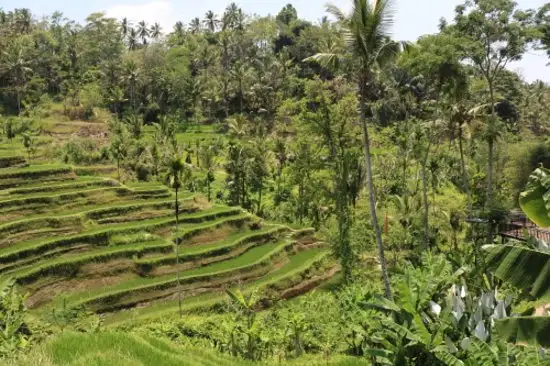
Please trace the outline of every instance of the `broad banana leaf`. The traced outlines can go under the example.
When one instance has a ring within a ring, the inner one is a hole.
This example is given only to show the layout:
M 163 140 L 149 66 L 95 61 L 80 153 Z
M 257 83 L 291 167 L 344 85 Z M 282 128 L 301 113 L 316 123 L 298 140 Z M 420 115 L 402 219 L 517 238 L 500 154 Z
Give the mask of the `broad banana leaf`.
M 526 343 L 541 346 L 546 348 L 550 347 L 550 317 L 540 316 L 523 316 L 521 317 L 512 317 L 506 318 L 496 321 L 495 326 L 498 333 L 501 336 L 507 341 L 521 344 Z
M 539 298 L 550 293 L 550 253 L 538 251 L 526 247 L 507 245 L 487 245 L 482 248 L 488 252 L 486 263 L 488 268 L 499 278 L 515 286 L 529 291 L 532 296 Z
M 550 227 L 550 170 L 541 167 L 535 170 L 530 176 L 525 191 L 520 194 L 519 202 L 522 209 L 529 218 L 539 226 L 544 227 Z

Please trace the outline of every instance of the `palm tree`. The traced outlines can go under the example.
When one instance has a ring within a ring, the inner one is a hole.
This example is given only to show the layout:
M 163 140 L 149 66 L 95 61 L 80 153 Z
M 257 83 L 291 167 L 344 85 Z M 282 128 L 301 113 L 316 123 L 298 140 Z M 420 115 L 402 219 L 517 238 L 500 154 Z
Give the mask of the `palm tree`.
M 138 44 L 138 32 L 133 28 L 129 28 L 128 41 L 128 46 L 129 50 L 134 50 L 137 48 Z
M 18 31 L 25 34 L 30 32 L 32 24 L 32 16 L 29 10 L 29 9 L 24 8 L 22 9 L 17 9 L 15 10 L 16 16 L 16 23 Z
M 143 20 L 138 23 L 137 35 L 142 39 L 143 46 L 147 44 L 147 37 L 149 37 L 149 30 L 147 24 L 144 20 Z
M 118 118 L 121 118 L 123 105 L 127 100 L 124 95 L 124 92 L 120 87 L 116 86 L 114 87 L 109 89 L 107 99 L 109 103 L 112 107 L 114 111 Z
M 217 18 L 216 14 L 212 13 L 214 12 L 210 10 L 205 14 L 205 20 L 204 18 L 203 23 L 208 30 L 213 33 L 215 32 L 218 26 L 219 22 Z
M 178 40 L 178 44 L 181 44 L 182 40 L 183 41 L 185 33 L 184 26 L 183 22 L 179 21 L 175 23 L 173 33 Z
M 158 40 L 158 39 L 162 34 L 161 29 L 162 31 L 160 24 L 156 22 L 151 26 L 150 31 L 150 35 L 154 40 Z
M 248 122 L 246 118 L 243 114 L 240 114 L 227 120 L 229 130 L 229 134 L 238 138 L 242 138 L 248 134 Z
M 193 19 L 192 19 L 189 25 L 189 30 L 190 30 L 192 34 L 197 34 L 201 32 L 201 22 L 199 18 L 197 17 Z
M 206 170 L 206 175 L 205 180 L 207 188 L 207 196 L 209 203 L 211 200 L 211 183 L 215 181 L 215 176 L 214 172 L 216 167 L 216 160 L 217 152 L 215 146 L 211 145 L 212 146 L 203 146 L 200 150 L 200 156 L 202 163 L 203 168 Z
M 127 156 L 128 152 L 128 145 L 124 135 L 122 133 L 119 135 L 115 135 L 111 143 L 110 149 L 112 154 L 117 162 L 117 169 L 118 181 L 121 181 L 121 176 L 120 172 L 121 164 Z
M 166 177 L 166 184 L 175 190 L 175 206 L 176 228 L 175 242 L 176 266 L 176 277 L 178 297 L 179 314 L 182 315 L 182 305 L 180 281 L 180 276 L 178 268 L 179 264 L 179 206 L 178 195 L 179 191 L 184 185 L 189 178 L 190 174 L 190 169 L 181 156 L 174 156 L 169 162 L 168 169 L 168 173 Z
M 122 80 L 129 86 L 130 90 L 130 97 L 133 110 L 135 111 L 136 107 L 135 103 L 136 101 L 136 87 L 139 80 L 139 76 L 140 72 L 138 65 L 132 60 L 130 60 L 125 63 L 123 70 Z
M 357 75 L 360 121 L 362 131 L 364 152 L 372 222 L 374 228 L 386 297 L 391 300 L 393 298 L 389 278 L 381 233 L 376 212 L 376 198 L 373 180 L 373 174 L 370 149 L 370 141 L 367 122 L 368 116 L 373 114 L 368 104 L 369 100 L 374 101 L 373 90 L 375 79 L 375 69 L 385 66 L 399 50 L 399 45 L 395 42 L 391 41 L 389 37 L 389 29 L 393 23 L 392 0 L 353 0 L 353 7 L 351 12 L 348 16 L 334 5 L 327 5 L 327 11 L 336 17 L 341 24 L 347 47 L 347 51 L 357 62 Z M 341 55 L 332 53 L 319 53 L 305 60 L 313 60 L 327 66 L 336 65 Z
M 253 69 L 246 64 L 239 61 L 236 62 L 231 70 L 231 74 L 232 78 L 236 81 L 237 85 L 237 90 L 239 94 L 240 113 L 243 113 L 244 107 L 244 102 L 245 86 L 252 77 L 253 73 Z
M 124 39 L 125 38 L 126 38 L 129 33 L 130 29 L 131 29 L 131 25 L 129 21 L 126 17 L 124 17 L 121 22 L 121 33 Z
M 236 3 L 232 2 L 226 9 L 223 15 L 222 22 L 222 30 L 230 29 L 234 29 L 236 22 L 239 9 L 238 5 Z
M 14 87 L 16 92 L 18 113 L 21 114 L 21 94 L 27 81 L 27 76 L 33 71 L 29 66 L 31 62 L 25 58 L 24 49 L 20 44 L 14 44 L 5 51 L 2 52 L 4 56 L 4 65 L 2 68 L 5 73 L 10 77 L 14 84 Z

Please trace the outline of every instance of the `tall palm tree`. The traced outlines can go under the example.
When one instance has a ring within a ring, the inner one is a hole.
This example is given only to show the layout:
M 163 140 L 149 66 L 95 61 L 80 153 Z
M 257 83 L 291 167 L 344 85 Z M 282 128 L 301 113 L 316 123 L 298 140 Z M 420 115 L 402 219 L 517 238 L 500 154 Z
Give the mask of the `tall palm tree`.
M 128 60 L 124 65 L 123 70 L 122 80 L 127 84 L 130 90 L 130 96 L 132 107 L 135 112 L 136 108 L 136 88 L 139 81 L 140 70 L 136 62 L 132 60 Z
M 166 177 L 166 184 L 175 190 L 175 207 L 176 229 L 175 242 L 176 266 L 177 268 L 179 265 L 179 206 L 178 195 L 179 191 L 190 177 L 190 169 L 181 156 L 174 156 L 168 163 L 168 173 Z M 182 315 L 182 306 L 181 291 L 179 270 L 176 268 L 176 277 L 178 297 L 178 304 L 180 316 Z
M 193 19 L 192 19 L 189 25 L 189 30 L 190 30 L 192 34 L 197 34 L 201 32 L 201 22 L 199 18 L 197 17 Z
M 133 28 L 129 28 L 128 39 L 128 46 L 129 50 L 134 50 L 137 48 L 138 44 L 138 32 Z
M 16 16 L 16 23 L 18 31 L 25 34 L 30 33 L 30 32 L 32 25 L 32 15 L 29 9 L 24 8 L 22 9 L 17 9 L 15 10 Z
M 2 52 L 4 56 L 4 64 L 0 70 L 7 75 L 12 81 L 16 92 L 18 113 L 21 114 L 21 94 L 26 84 L 28 75 L 33 71 L 29 66 L 31 62 L 26 59 L 24 49 L 21 45 L 14 44 L 5 51 Z
M 203 167 L 206 172 L 205 180 L 207 188 L 207 198 L 210 203 L 211 199 L 211 185 L 213 181 L 214 183 L 215 177 L 216 159 L 218 151 L 213 144 L 209 146 L 203 146 L 200 150 L 200 158 Z
M 237 16 L 239 9 L 238 5 L 236 3 L 232 2 L 226 9 L 223 15 L 222 22 L 222 30 L 230 29 L 234 29 L 235 24 L 237 19 Z
M 183 22 L 179 21 L 175 23 L 173 33 L 177 38 L 179 41 L 180 43 L 183 39 L 185 34 L 185 31 Z
M 208 30 L 213 33 L 215 32 L 218 26 L 219 22 L 217 18 L 217 16 L 213 11 L 209 10 L 205 15 L 205 20 L 204 18 L 203 23 Z
M 131 27 L 130 21 L 125 17 L 124 17 L 121 22 L 121 23 L 120 27 L 123 38 L 126 38 L 129 33 L 129 31 Z
M 154 40 L 158 40 L 158 39 L 162 34 L 162 29 L 159 23 L 157 22 L 156 22 L 151 26 L 150 31 L 150 35 Z
M 367 118 L 373 114 L 368 102 L 375 99 L 373 88 L 376 81 L 375 71 L 388 63 L 399 50 L 399 45 L 395 42 L 391 41 L 389 37 L 389 29 L 393 23 L 392 0 L 352 0 L 352 10 L 350 14 L 346 14 L 334 5 L 327 5 L 327 11 L 336 17 L 341 24 L 346 43 L 346 53 L 352 56 L 356 63 L 360 118 L 360 122 L 362 130 L 365 159 L 372 223 L 374 227 L 386 298 L 393 299 L 385 257 L 383 242 L 376 212 L 376 198 L 374 186 Z M 305 60 L 314 60 L 326 66 L 338 64 L 341 54 L 327 53 L 320 53 Z
M 253 75 L 253 69 L 245 63 L 238 61 L 234 65 L 230 72 L 232 78 L 237 84 L 237 91 L 239 95 L 240 113 L 243 113 L 244 107 L 244 100 L 245 88 L 248 83 Z
M 139 37 L 141 38 L 143 45 L 146 45 L 147 43 L 147 37 L 149 37 L 149 29 L 146 22 L 143 20 L 138 23 L 138 25 L 137 32 Z

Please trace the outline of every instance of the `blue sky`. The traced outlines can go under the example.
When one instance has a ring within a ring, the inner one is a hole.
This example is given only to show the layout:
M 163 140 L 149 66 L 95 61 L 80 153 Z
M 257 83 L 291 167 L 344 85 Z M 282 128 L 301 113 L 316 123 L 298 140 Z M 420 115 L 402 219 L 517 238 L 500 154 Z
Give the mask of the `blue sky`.
M 202 17 L 208 9 L 220 14 L 231 0 L 140 0 L 136 1 L 124 0 L 98 0 L 94 1 L 56 0 L 0 0 L 0 8 L 7 10 L 24 7 L 28 8 L 38 17 L 49 14 L 57 10 L 62 11 L 66 17 L 82 22 L 88 14 L 98 11 L 105 11 L 109 15 L 118 18 L 126 16 L 134 21 L 145 20 L 150 23 L 157 21 L 162 25 L 165 30 L 169 30 L 178 19 L 187 22 L 192 18 L 197 16 Z M 415 40 L 419 35 L 436 32 L 440 17 L 452 18 L 455 6 L 464 1 L 458 0 L 396 0 L 396 18 L 393 33 L 396 40 Z M 275 14 L 286 4 L 290 1 L 297 9 L 300 17 L 313 21 L 320 19 L 325 13 L 325 0 L 234 0 L 248 13 L 253 13 L 262 15 Z M 510 68 L 518 72 L 528 81 L 540 79 L 550 82 L 550 67 L 545 66 L 549 61 L 545 54 L 540 52 L 529 51 L 521 62 L 512 64 Z M 541 6 L 546 0 L 516 0 L 521 8 L 533 8 Z M 344 9 L 349 6 L 350 0 L 332 0 L 331 2 Z

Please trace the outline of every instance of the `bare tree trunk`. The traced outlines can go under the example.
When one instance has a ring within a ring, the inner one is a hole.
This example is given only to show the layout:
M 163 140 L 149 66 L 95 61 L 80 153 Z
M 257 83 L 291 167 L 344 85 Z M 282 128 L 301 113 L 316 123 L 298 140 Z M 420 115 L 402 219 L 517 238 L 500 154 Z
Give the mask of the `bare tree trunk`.
M 487 185 L 486 207 L 490 209 L 492 208 L 492 192 L 493 160 L 494 144 L 492 139 L 489 139 L 488 144 L 488 164 L 487 181 L 488 187 Z M 493 243 L 493 227 L 491 214 L 489 218 L 488 228 L 487 243 Z
M 378 223 L 376 208 L 376 196 L 374 188 L 373 178 L 370 149 L 370 143 L 366 115 L 366 102 L 365 98 L 366 78 L 361 77 L 359 81 L 360 115 L 360 120 L 363 138 L 363 144 L 365 156 L 365 161 L 367 173 L 367 184 L 369 192 L 370 212 L 375 233 L 379 259 L 381 267 L 382 277 L 385 290 L 385 297 L 393 302 L 393 298 L 385 256 L 381 232 Z
M 422 165 L 421 170 L 422 186 L 423 194 L 424 222 L 424 228 L 423 249 L 425 250 L 429 249 L 430 245 L 429 244 L 429 208 L 427 188 L 426 164 L 426 159 Z
M 17 101 L 18 111 L 18 115 L 22 114 L 21 113 L 21 92 L 19 88 L 17 88 Z
M 463 145 L 462 132 L 460 132 L 459 139 L 459 148 L 461 167 L 462 176 L 463 184 L 463 188 L 467 195 L 467 208 L 469 212 L 471 209 L 471 200 L 469 186 L 466 169 L 465 164 Z
M 487 180 L 486 201 L 485 208 L 492 208 L 492 196 L 493 174 L 493 163 L 494 143 L 493 136 L 488 136 L 488 165 Z M 495 123 L 495 109 L 494 90 L 492 80 L 488 78 L 489 89 L 490 95 L 491 111 L 490 118 L 491 118 L 490 123 Z M 493 243 L 493 226 L 492 221 L 490 216 L 489 220 L 487 240 L 487 243 Z
M 257 213 L 261 213 L 262 200 L 263 186 L 263 177 L 260 181 L 259 198 L 258 206 L 257 209 Z
M 179 209 L 178 192 L 178 188 L 176 188 L 176 200 L 175 204 L 176 224 L 176 280 L 177 284 L 178 302 L 179 315 L 182 316 L 182 309 L 181 288 L 180 284 L 179 261 Z
M 118 158 L 117 161 L 117 171 L 118 179 L 119 183 L 121 181 L 120 168 L 120 158 Z

